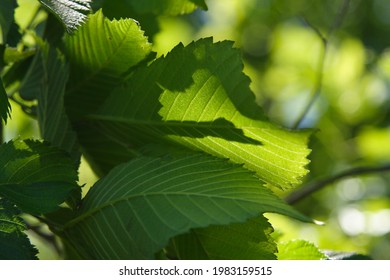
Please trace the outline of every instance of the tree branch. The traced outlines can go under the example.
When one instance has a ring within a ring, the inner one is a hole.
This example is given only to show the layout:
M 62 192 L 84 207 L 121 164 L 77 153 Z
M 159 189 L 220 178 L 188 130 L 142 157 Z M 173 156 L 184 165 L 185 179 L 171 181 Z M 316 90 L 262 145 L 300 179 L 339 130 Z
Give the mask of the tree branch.
M 285 198 L 285 201 L 290 204 L 294 204 L 302 200 L 310 195 L 315 192 L 321 189 L 330 184 L 347 177 L 363 175 L 364 174 L 380 172 L 385 172 L 390 171 L 390 163 L 382 166 L 372 167 L 359 167 L 344 171 L 331 177 L 310 183 L 294 192 L 293 192 Z
M 324 67 L 326 57 L 327 53 L 329 40 L 333 34 L 336 29 L 341 25 L 349 8 L 350 0 L 345 0 L 340 8 L 340 9 L 328 31 L 327 36 L 325 36 L 314 26 L 304 17 L 303 18 L 304 22 L 316 33 L 321 40 L 322 44 L 322 51 L 318 65 L 317 73 L 318 73 L 314 86 L 311 92 L 309 101 L 297 119 L 292 128 L 296 129 L 300 126 L 302 122 L 321 93 L 323 77 Z

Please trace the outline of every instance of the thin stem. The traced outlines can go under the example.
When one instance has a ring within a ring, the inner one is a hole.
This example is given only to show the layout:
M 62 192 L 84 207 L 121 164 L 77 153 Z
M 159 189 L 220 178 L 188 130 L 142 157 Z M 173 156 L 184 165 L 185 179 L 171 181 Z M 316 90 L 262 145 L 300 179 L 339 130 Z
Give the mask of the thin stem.
M 302 200 L 310 195 L 315 192 L 323 188 L 328 185 L 345 178 L 353 176 L 359 176 L 364 174 L 382 172 L 386 172 L 390 171 L 390 163 L 381 166 L 373 167 L 359 167 L 344 171 L 331 177 L 310 183 L 294 192 L 293 192 L 285 198 L 285 201 L 290 204 L 294 204 Z
M 45 241 L 53 247 L 58 254 L 62 253 L 61 252 L 61 249 L 54 235 L 50 233 L 43 232 L 42 230 L 42 226 L 40 225 L 33 225 L 29 224 L 26 222 L 28 229 L 34 232 L 34 233 Z
M 323 76 L 325 61 L 328 49 L 328 44 L 330 39 L 334 32 L 342 23 L 349 8 L 350 0 L 345 0 L 340 8 L 340 9 L 328 31 L 327 36 L 325 36 L 314 26 L 303 17 L 304 22 L 316 33 L 321 40 L 322 44 L 322 51 L 318 65 L 317 72 L 318 74 L 313 88 L 311 92 L 309 101 L 297 119 L 292 128 L 297 129 L 301 124 L 307 115 L 313 105 L 319 96 L 321 92 L 323 80 Z

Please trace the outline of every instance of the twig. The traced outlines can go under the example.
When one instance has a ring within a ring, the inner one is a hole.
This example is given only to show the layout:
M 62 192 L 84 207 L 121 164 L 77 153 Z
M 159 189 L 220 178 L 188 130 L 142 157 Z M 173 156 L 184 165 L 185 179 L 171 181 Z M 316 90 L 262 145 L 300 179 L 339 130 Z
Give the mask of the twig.
M 390 163 L 381 166 L 373 167 L 359 167 L 344 171 L 334 176 L 317 181 L 310 183 L 294 192 L 293 192 L 285 198 L 285 201 L 290 204 L 294 204 L 326 186 L 339 180 L 348 177 L 361 175 L 369 173 L 383 172 L 390 171 Z
M 27 228 L 32 231 L 38 236 L 52 246 L 58 254 L 61 254 L 61 249 L 54 235 L 50 233 L 43 232 L 41 228 L 42 228 L 42 225 L 33 225 L 26 222 Z
M 340 9 L 328 31 L 325 37 L 319 30 L 303 17 L 304 22 L 316 33 L 321 40 L 322 44 L 322 53 L 321 53 L 317 71 L 318 75 L 314 86 L 310 94 L 310 99 L 297 119 L 292 128 L 296 129 L 299 127 L 320 94 L 322 86 L 324 67 L 326 57 L 328 48 L 328 44 L 330 39 L 334 32 L 342 23 L 349 8 L 350 0 L 345 0 L 340 8 Z

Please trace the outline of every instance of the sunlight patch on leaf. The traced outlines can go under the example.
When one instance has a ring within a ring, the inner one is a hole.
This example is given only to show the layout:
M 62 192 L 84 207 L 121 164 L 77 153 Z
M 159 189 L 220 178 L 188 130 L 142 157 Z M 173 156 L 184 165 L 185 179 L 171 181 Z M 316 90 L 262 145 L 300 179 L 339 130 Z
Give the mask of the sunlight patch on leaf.
M 285 189 L 297 186 L 308 171 L 305 167 L 309 162 L 307 157 L 311 150 L 306 147 L 311 131 L 289 131 L 270 122 L 255 101 L 254 95 L 249 87 L 250 79 L 242 73 L 243 66 L 239 50 L 232 48 L 232 42 L 213 43 L 211 37 L 194 42 L 187 46 L 179 45 L 166 56 L 158 59 L 148 66 L 138 68 L 128 82 L 128 86 L 119 88 L 111 94 L 97 114 L 90 116 L 103 134 L 108 135 L 118 143 L 124 143 L 135 150 L 149 143 L 165 143 L 182 146 L 223 158 L 227 158 L 236 163 L 244 164 L 246 168 L 255 171 L 260 178 L 269 184 Z
M 93 0 L 39 0 L 39 2 L 50 10 L 63 24 L 69 33 L 70 32 L 75 30 L 86 20 L 87 16 L 84 14 L 92 10 L 90 4 Z
M 278 244 L 278 252 L 277 254 L 278 260 L 318 260 L 325 259 L 328 257 L 323 253 L 313 244 L 307 241 L 303 240 L 293 240 L 286 242 L 282 242 Z
M 145 59 L 151 53 L 151 45 L 138 25 L 137 22 L 131 19 L 110 20 L 104 17 L 102 10 L 100 10 L 89 17 L 88 22 L 82 26 L 73 34 L 65 36 L 65 53 L 70 66 L 70 83 L 67 89 L 67 108 L 71 118 L 77 118 L 77 116 L 84 115 L 90 112 L 94 112 L 98 106 L 102 103 L 112 90 L 122 82 L 125 76 L 127 71 Z

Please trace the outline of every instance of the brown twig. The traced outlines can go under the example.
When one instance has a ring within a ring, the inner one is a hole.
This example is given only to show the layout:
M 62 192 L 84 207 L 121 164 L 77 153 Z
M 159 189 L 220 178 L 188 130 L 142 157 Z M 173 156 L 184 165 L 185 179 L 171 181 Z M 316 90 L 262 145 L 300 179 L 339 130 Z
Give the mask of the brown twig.
M 297 129 L 305 118 L 308 113 L 319 96 L 322 88 L 324 67 L 326 56 L 327 54 L 329 41 L 335 30 L 340 27 L 344 19 L 349 7 L 350 0 L 344 0 L 340 8 L 338 13 L 328 31 L 326 36 L 323 35 L 319 29 L 314 26 L 303 16 L 303 21 L 316 33 L 321 40 L 322 44 L 322 50 L 319 61 L 317 71 L 318 74 L 313 88 L 311 92 L 309 101 L 297 119 L 292 128 Z
M 294 192 L 293 192 L 285 198 L 285 201 L 290 204 L 294 204 L 302 200 L 310 195 L 315 192 L 321 189 L 330 184 L 347 177 L 358 176 L 365 174 L 380 172 L 385 172 L 390 171 L 390 163 L 381 166 L 373 167 L 359 167 L 344 171 L 335 175 L 331 177 L 320 180 L 310 183 Z

